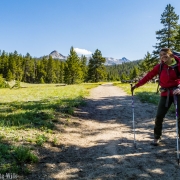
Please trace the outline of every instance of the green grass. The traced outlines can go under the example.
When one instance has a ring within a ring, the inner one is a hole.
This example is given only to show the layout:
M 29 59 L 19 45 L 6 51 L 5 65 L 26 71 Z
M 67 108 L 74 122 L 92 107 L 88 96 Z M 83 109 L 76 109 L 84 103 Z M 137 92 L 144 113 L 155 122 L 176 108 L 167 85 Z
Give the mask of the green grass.
M 29 85 L 24 88 L 12 90 L 8 89 L 0 89 L 0 93 L 3 95 L 0 101 L 0 127 L 14 127 L 18 129 L 31 128 L 37 128 L 44 127 L 48 129 L 52 129 L 53 125 L 52 121 L 55 120 L 55 113 L 56 111 L 69 114 L 73 114 L 74 107 L 76 107 L 84 103 L 83 98 L 88 95 L 88 90 L 98 85 L 96 84 L 84 84 L 80 85 L 61 86 L 53 85 Z
M 57 145 L 58 134 L 54 138 L 53 132 L 55 129 L 56 124 L 59 121 L 58 116 L 61 115 L 65 117 L 69 123 L 70 114 L 72 116 L 74 112 L 74 108 L 85 103 L 84 98 L 89 95 L 89 90 L 101 84 L 102 83 L 97 83 L 73 85 L 63 86 L 60 84 L 31 84 L 21 83 L 22 88 L 18 89 L 0 89 L 1 96 L 0 101 L 0 173 L 25 173 L 29 172 L 28 168 L 23 165 L 26 163 L 34 163 L 38 162 L 38 156 L 31 150 L 33 147 L 38 148 L 42 147 L 46 143 L 50 143 L 53 145 Z
M 25 163 L 34 163 L 38 162 L 38 157 L 33 153 L 31 151 L 29 147 L 21 146 L 14 146 L 6 144 L 0 143 L 0 172 L 1 174 L 10 173 L 15 173 L 19 174 L 23 173 L 27 173 L 28 171 L 27 166 L 26 168 Z
M 43 134 L 39 135 L 36 137 L 36 144 L 40 146 L 42 146 L 48 139 L 48 137 L 47 137 Z

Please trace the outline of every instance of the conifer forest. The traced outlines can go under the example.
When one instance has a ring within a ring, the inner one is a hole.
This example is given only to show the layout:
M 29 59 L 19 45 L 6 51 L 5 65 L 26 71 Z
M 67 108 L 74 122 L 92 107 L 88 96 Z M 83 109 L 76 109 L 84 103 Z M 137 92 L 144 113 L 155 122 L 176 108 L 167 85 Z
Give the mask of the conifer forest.
M 74 84 L 86 82 L 114 81 L 129 81 L 133 80 L 138 79 L 143 76 L 146 72 L 150 71 L 159 61 L 158 53 L 160 49 L 164 47 L 169 48 L 175 51 L 180 51 L 180 26 L 178 23 L 179 17 L 174 10 L 175 8 L 168 4 L 164 11 L 161 15 L 160 22 L 162 25 L 162 29 L 155 31 L 157 42 L 155 45 L 151 45 L 155 48 L 153 52 L 146 52 L 143 58 L 138 60 L 124 63 L 118 65 L 106 66 L 104 64 L 106 60 L 103 56 L 102 52 L 97 48 L 89 60 L 83 55 L 79 57 L 72 46 L 70 50 L 69 54 L 66 60 L 62 60 L 54 59 L 51 56 L 47 57 L 38 58 L 34 58 L 28 53 L 24 55 L 19 54 L 16 50 L 13 52 L 5 52 L 5 50 L 0 50 L 0 86 L 3 87 L 3 82 L 13 80 L 21 82 L 32 83 L 57 83 Z

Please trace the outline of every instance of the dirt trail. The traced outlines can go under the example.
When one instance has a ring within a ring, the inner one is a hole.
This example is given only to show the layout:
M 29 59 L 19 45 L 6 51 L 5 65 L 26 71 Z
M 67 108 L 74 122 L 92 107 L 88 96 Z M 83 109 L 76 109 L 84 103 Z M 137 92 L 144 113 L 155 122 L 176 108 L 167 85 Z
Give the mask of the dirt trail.
M 136 149 L 134 146 L 134 135 L 132 129 L 132 110 L 131 106 L 132 98 L 119 88 L 114 86 L 111 84 L 104 84 L 92 90 L 90 95 L 87 99 L 87 106 L 76 108 L 75 115 L 71 120 L 71 125 L 66 127 L 61 137 L 61 146 L 57 147 L 52 147 L 41 149 L 39 153 L 43 155 L 38 166 L 30 176 L 26 177 L 28 179 L 45 179 L 50 180 L 59 179 L 70 180 L 68 179 L 86 180 L 90 179 L 99 180 L 109 180 L 113 179 L 122 180 L 164 179 L 180 179 L 180 168 L 177 164 L 176 147 L 176 142 L 175 121 L 174 117 L 169 117 L 165 119 L 164 126 L 163 137 L 161 146 L 156 147 L 152 147 L 150 143 L 153 137 L 154 118 L 156 109 L 156 106 L 146 103 L 142 103 L 134 96 L 136 135 Z

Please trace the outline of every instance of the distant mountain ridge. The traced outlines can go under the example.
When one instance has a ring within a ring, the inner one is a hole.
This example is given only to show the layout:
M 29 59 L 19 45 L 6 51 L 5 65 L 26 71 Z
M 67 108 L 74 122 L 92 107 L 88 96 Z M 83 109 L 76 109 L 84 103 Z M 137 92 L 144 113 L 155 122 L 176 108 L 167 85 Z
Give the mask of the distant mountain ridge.
M 64 56 L 57 51 L 55 50 L 51 52 L 47 57 L 51 56 L 53 59 L 66 60 L 67 58 L 68 57 Z
M 130 62 L 130 60 L 128 60 L 128 59 L 124 57 L 121 59 L 117 59 L 110 57 L 105 57 L 106 59 L 106 61 L 105 65 L 116 65 L 121 64 L 126 62 Z
M 116 65 L 121 64 L 127 62 L 131 62 L 131 61 L 124 57 L 122 59 L 118 59 L 110 57 L 105 57 L 106 60 L 105 65 Z M 64 61 L 66 60 L 68 56 L 65 56 L 59 53 L 59 52 L 55 50 L 53 51 L 49 54 L 50 55 L 44 56 L 48 58 L 50 56 L 54 59 L 64 60 Z M 88 62 L 89 60 L 89 59 L 92 57 L 87 57 Z

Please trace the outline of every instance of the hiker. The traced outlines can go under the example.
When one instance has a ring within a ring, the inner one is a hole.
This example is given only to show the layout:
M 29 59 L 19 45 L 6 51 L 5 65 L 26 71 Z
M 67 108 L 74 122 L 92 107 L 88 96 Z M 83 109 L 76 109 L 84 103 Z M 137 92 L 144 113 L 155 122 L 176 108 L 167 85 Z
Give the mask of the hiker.
M 153 78 L 155 76 L 159 74 L 159 84 L 161 88 L 158 89 L 161 93 L 160 100 L 158 106 L 156 115 L 155 119 L 154 132 L 154 138 L 152 143 L 150 143 L 156 147 L 159 143 L 161 139 L 162 131 L 162 126 L 163 120 L 167 112 L 174 100 L 173 95 L 177 96 L 177 109 L 179 116 L 180 114 L 180 77 L 178 77 L 178 72 L 180 72 L 180 59 L 178 56 L 174 55 L 172 51 L 168 48 L 162 48 L 159 54 L 161 63 L 156 65 L 153 69 L 144 76 L 138 83 L 131 87 L 131 91 L 133 92 L 135 88 L 137 88 L 143 85 Z M 180 132 L 180 115 L 178 118 L 178 127 L 179 131 L 177 132 Z

